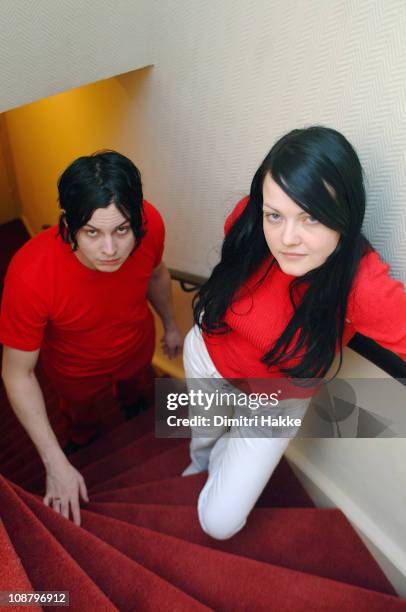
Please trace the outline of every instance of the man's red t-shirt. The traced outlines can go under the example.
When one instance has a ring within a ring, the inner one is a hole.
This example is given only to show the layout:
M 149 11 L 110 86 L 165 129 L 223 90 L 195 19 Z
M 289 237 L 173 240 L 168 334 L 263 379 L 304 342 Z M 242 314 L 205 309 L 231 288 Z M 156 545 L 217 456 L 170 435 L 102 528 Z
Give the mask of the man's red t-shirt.
M 144 200 L 145 235 L 139 246 L 117 271 L 108 273 L 88 268 L 79 261 L 69 245 L 63 242 L 56 226 L 44 231 L 27 242 L 14 256 L 7 271 L 0 316 L 0 342 L 9 347 L 25 351 L 33 351 L 41 348 L 41 357 L 48 372 L 56 379 L 79 378 L 109 374 L 126 365 L 129 361 L 142 367 L 151 361 L 155 341 L 153 316 L 147 302 L 147 290 L 152 271 L 158 266 L 162 258 L 165 230 L 161 216 L 154 206 Z

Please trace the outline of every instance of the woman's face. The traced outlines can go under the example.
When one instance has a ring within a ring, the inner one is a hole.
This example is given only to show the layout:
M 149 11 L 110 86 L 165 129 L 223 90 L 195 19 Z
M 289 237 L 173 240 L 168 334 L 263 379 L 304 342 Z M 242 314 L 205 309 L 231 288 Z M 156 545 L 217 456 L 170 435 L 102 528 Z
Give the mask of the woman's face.
M 263 182 L 263 226 L 265 238 L 269 248 L 283 272 L 290 275 L 301 276 L 322 265 L 337 246 L 340 236 L 338 232 L 322 224 L 301 208 L 282 190 L 268 172 Z

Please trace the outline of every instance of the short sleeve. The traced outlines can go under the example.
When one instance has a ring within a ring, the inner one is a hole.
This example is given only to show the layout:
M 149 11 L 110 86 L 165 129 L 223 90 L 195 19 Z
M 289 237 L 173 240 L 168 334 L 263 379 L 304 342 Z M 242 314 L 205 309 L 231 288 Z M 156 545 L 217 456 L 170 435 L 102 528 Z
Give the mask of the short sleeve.
M 363 258 L 355 278 L 348 302 L 347 317 L 357 332 L 369 337 L 385 348 L 397 354 L 406 362 L 406 294 L 402 282 L 394 279 L 389 275 L 390 266 L 382 261 L 377 253 L 373 251 Z
M 249 200 L 249 196 L 245 196 L 243 199 L 238 202 L 233 210 L 227 217 L 225 221 L 224 228 L 224 234 L 226 235 L 235 221 L 236 221 L 243 211 L 247 205 Z
M 152 241 L 154 252 L 154 263 L 153 267 L 156 268 L 161 262 L 164 250 L 165 236 L 165 227 L 163 219 L 158 210 L 150 203 L 144 200 L 144 209 L 148 225 L 148 231 L 151 232 Z
M 31 287 L 16 273 L 9 271 L 6 277 L 1 306 L 0 319 L 0 342 L 9 347 L 25 351 L 33 351 L 40 348 L 43 340 L 44 330 L 48 320 L 48 309 L 44 301 L 35 289 Z

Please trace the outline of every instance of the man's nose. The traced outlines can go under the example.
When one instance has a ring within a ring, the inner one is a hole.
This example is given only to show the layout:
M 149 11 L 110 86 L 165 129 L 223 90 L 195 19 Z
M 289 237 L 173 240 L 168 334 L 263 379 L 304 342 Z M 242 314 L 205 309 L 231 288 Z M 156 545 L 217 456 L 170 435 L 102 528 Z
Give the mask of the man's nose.
M 103 253 L 108 256 L 112 256 L 116 254 L 117 250 L 115 242 L 112 236 L 107 236 L 104 238 L 103 247 Z
M 282 230 L 281 239 L 282 243 L 287 246 L 292 245 L 298 245 L 301 241 L 300 230 L 295 222 L 286 221 Z

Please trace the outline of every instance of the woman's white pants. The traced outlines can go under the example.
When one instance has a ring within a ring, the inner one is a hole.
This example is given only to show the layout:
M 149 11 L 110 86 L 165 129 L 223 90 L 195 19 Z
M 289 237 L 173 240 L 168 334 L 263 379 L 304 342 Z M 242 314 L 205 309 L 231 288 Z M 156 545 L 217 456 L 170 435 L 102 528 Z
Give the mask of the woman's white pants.
M 230 428 L 217 426 L 211 429 L 204 427 L 192 427 L 192 439 L 190 445 L 191 463 L 182 474 L 185 476 L 208 470 L 208 478 L 199 496 L 198 503 L 198 515 L 202 529 L 213 538 L 220 539 L 230 538 L 244 526 L 248 516 L 280 460 L 292 437 L 297 433 L 297 428 L 288 433 L 289 437 L 275 437 L 279 434 L 272 428 L 267 428 L 266 432 L 258 427 L 256 438 L 252 427 L 234 426 Z M 221 377 L 214 365 L 208 353 L 199 328 L 195 325 L 186 336 L 184 344 L 184 366 L 188 387 L 213 393 L 220 385 L 223 391 L 242 393 Z M 273 417 L 287 413 L 293 418 L 303 418 L 310 401 L 309 399 L 292 399 L 280 401 L 277 407 L 261 409 L 261 415 L 265 412 Z M 203 408 L 194 406 L 189 408 L 189 416 L 207 415 Z M 230 407 L 228 416 L 238 416 L 240 408 Z M 194 383 L 193 379 L 200 379 Z

